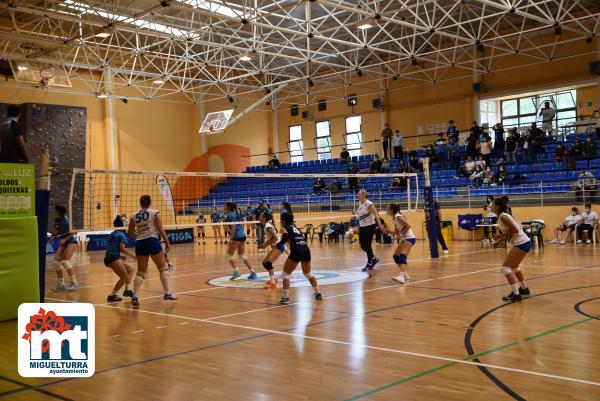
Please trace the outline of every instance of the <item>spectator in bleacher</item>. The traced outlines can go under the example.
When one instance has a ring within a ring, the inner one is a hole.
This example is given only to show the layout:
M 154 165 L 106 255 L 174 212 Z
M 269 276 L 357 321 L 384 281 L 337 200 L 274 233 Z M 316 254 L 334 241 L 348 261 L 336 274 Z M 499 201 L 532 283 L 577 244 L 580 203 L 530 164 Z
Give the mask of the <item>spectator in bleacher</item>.
M 587 200 L 596 195 L 595 194 L 597 189 L 597 181 L 594 175 L 591 171 L 582 169 L 579 174 L 577 182 L 574 187 L 577 201 L 582 202 L 583 198 L 584 193 Z
M 561 144 L 558 144 L 556 149 L 555 156 L 555 162 L 558 163 L 563 163 L 566 155 L 566 151 L 565 147 Z
M 533 134 L 530 128 L 527 131 L 527 135 L 521 138 L 520 148 L 521 147 L 523 151 L 523 163 L 527 164 L 531 163 L 532 159 L 533 151 Z
M 399 130 L 396 130 L 394 135 L 392 139 L 392 143 L 394 152 L 394 158 L 397 159 L 402 159 L 403 153 L 403 139 L 401 135 Z
M 577 208 L 573 207 L 571 210 L 571 214 L 566 217 L 561 225 L 555 227 L 554 232 L 554 239 L 548 243 L 553 244 L 560 243 L 560 245 L 564 245 L 566 240 L 571 233 L 575 231 L 577 225 L 582 221 L 582 217 L 580 216 Z M 562 232 L 562 238 L 559 239 L 559 232 Z
M 370 164 L 370 173 L 380 173 L 381 171 L 382 165 L 382 161 L 380 160 L 378 155 L 376 153 L 374 161 Z
M 388 191 L 399 191 L 403 186 L 402 179 L 404 178 L 398 177 L 394 177 L 391 182 L 390 187 L 388 187 Z
M 386 122 L 385 127 L 385 128 L 384 128 L 381 133 L 384 158 L 388 158 L 388 150 L 390 146 L 391 139 L 393 135 L 393 131 L 392 130 Z
M 273 158 L 268 162 L 268 165 L 269 169 L 279 169 L 281 165 L 280 162 L 275 154 L 271 157 Z
M 471 185 L 477 187 L 481 186 L 483 182 L 484 172 L 481 166 L 477 165 L 474 172 L 473 172 L 469 178 L 471 182 Z
M 346 148 L 344 147 L 341 152 L 340 155 L 340 163 L 349 163 L 350 159 L 350 155 Z
M 477 146 L 478 144 L 478 136 L 472 131 L 471 131 L 468 139 L 467 140 L 467 150 L 466 148 L 467 155 L 473 157 L 471 158 L 476 158 L 478 154 Z
M 491 166 L 492 147 L 491 143 L 484 135 L 484 137 L 480 142 L 478 145 L 479 154 L 481 158 L 485 161 L 487 166 Z
M 508 181 L 508 173 L 505 166 L 504 165 L 500 165 L 498 168 L 498 173 L 496 177 L 497 182 L 500 183 L 507 183 Z
M 506 163 L 510 164 L 514 164 L 516 161 L 516 153 L 518 146 L 518 145 L 517 141 L 513 135 L 509 135 L 506 140 L 505 144 L 504 153 L 504 158 Z
M 455 139 L 452 136 L 449 141 L 448 148 L 448 158 L 451 163 L 451 167 L 455 172 L 455 178 L 458 178 L 460 174 L 460 159 L 461 161 L 460 152 L 460 147 Z
M 579 140 L 577 139 L 576 139 L 573 144 L 573 145 L 569 151 L 567 152 L 567 156 L 570 158 L 577 159 L 582 157 L 583 155 L 583 149 L 581 144 Z
M 319 177 L 319 178 L 316 179 L 313 185 L 313 192 L 316 193 L 321 193 L 326 187 L 325 183 L 323 179 Z
M 463 168 L 464 174 L 466 177 L 470 177 L 472 175 L 475 170 L 476 166 L 475 162 L 471 156 L 467 156 L 467 158 L 465 161 Z
M 543 108 L 540 110 L 539 115 L 542 119 L 542 130 L 545 137 L 546 133 L 552 134 L 552 128 L 554 118 L 556 114 L 556 109 L 552 108 L 549 101 L 546 101 Z
M 484 171 L 483 182 L 481 183 L 485 186 L 490 186 L 495 184 L 495 176 L 491 167 L 487 166 Z
M 595 132 L 598 139 L 600 139 L 600 111 L 598 108 L 596 111 L 595 109 L 592 115 L 592 119 L 595 119 Z
M 505 141 L 504 134 L 505 132 L 502 123 L 498 123 L 493 126 L 494 136 L 494 153 L 497 158 L 503 157 L 504 153 L 504 149 Z
M 435 148 L 433 144 L 429 144 L 426 149 L 425 156 L 425 157 L 429 159 L 429 164 L 431 170 L 432 168 L 432 164 L 434 163 L 438 163 L 438 155 Z
M 535 139 L 543 139 L 545 136 L 545 134 L 543 130 L 537 127 L 537 124 L 534 122 L 532 122 L 530 127 L 532 134 Z
M 405 160 L 401 159 L 398 167 L 397 172 L 402 173 L 411 173 L 412 171 L 410 167 L 406 162 Z
M 438 136 L 435 142 L 435 145 L 438 146 L 442 145 L 446 145 L 446 140 L 443 135 L 443 133 L 438 133 Z
M 342 190 L 342 185 L 337 178 L 333 178 L 328 185 L 328 188 L 329 192 L 333 193 L 338 192 Z
M 582 150 L 584 158 L 589 159 L 595 158 L 597 155 L 597 145 L 593 139 L 592 136 L 588 136 L 586 140 L 582 146 Z
M 447 154 L 447 143 L 443 135 L 443 133 L 439 133 L 437 138 L 435 142 L 435 148 L 437 153 L 437 157 L 438 163 L 440 163 L 442 168 L 446 168 Z
M 482 132 L 481 128 L 478 124 L 477 121 L 473 121 L 471 126 L 469 130 L 470 132 L 470 134 L 474 134 L 477 139 L 479 139 Z
M 389 173 L 390 171 L 390 163 L 388 159 L 386 158 L 384 158 L 381 165 L 381 173 Z
M 580 223 L 577 228 L 577 235 L 578 237 L 577 244 L 582 244 L 583 231 L 587 231 L 587 238 L 586 243 L 590 244 L 593 236 L 593 232 L 598 222 L 598 214 L 594 211 L 591 210 L 591 203 L 586 203 L 584 212 L 581 215 L 583 222 Z
M 359 188 L 359 184 L 358 177 L 350 177 L 349 176 L 348 181 L 349 190 L 356 192 Z M 348 174 L 358 174 L 359 170 L 354 162 L 350 162 L 348 168 Z
M 479 156 L 475 161 L 475 165 L 476 167 L 480 167 L 483 171 L 487 165 L 486 161 L 484 160 L 482 156 Z
M 450 141 L 450 139 L 454 139 L 457 144 L 459 140 L 459 129 L 455 126 L 455 122 L 453 120 L 449 120 L 448 122 L 448 126 L 447 133 L 448 141 Z
M 416 152 L 415 151 L 411 151 L 409 154 L 409 162 L 408 162 L 412 172 L 416 172 L 420 170 L 420 164 L 417 158 Z

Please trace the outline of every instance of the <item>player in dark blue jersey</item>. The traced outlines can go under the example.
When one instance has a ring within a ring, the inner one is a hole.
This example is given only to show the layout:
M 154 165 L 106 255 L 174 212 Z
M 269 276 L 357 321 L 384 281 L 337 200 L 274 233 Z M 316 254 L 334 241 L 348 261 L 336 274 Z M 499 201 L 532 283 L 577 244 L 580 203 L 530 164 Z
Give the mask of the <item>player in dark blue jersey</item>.
M 242 222 L 242 218 L 236 211 L 237 205 L 233 202 L 226 202 L 224 206 L 225 217 L 223 222 L 230 223 L 238 223 L 236 224 L 229 224 L 230 240 L 228 248 L 228 256 L 230 265 L 235 269 L 230 280 L 234 280 L 242 275 L 235 263 L 235 252 L 237 251 L 240 260 L 247 266 L 250 271 L 250 273 L 247 278 L 251 280 L 256 279 L 257 275 L 245 256 L 245 252 L 246 236 L 244 231 L 244 227 Z
M 70 233 L 70 225 L 66 207 L 61 205 L 55 205 L 55 219 L 54 230 L 49 241 L 52 242 L 56 236 L 60 238 L 59 246 L 53 262 L 53 266 L 57 274 L 58 282 L 53 290 L 58 292 L 67 290 L 71 291 L 76 290 L 79 286 L 72 265 L 70 261 L 77 248 L 77 240 L 74 233 Z M 67 289 L 64 279 L 63 269 L 66 270 L 70 278 L 71 282 Z
M 110 267 L 119 278 L 112 291 L 107 298 L 107 302 L 118 302 L 123 300 L 117 294 L 120 289 L 125 285 L 125 290 L 122 296 L 133 297 L 133 292 L 131 289 L 131 285 L 134 274 L 134 268 L 126 262 L 125 255 L 135 259 L 135 255 L 126 250 L 126 246 L 128 239 L 123 230 L 118 229 L 124 227 L 121 217 L 117 216 L 112 224 L 117 229 L 110 234 L 107 240 L 107 245 L 104 260 L 105 266 Z
M 290 276 L 294 271 L 300 262 L 303 273 L 310 282 L 314 291 L 314 298 L 321 301 L 322 297 L 320 292 L 316 278 L 311 274 L 311 257 L 310 250 L 302 233 L 293 224 L 294 218 L 293 214 L 288 212 L 281 215 L 281 240 L 279 244 L 289 243 L 290 253 L 284 264 L 282 273 L 283 283 L 283 296 L 279 303 L 283 305 L 290 305 L 289 295 L 290 283 Z

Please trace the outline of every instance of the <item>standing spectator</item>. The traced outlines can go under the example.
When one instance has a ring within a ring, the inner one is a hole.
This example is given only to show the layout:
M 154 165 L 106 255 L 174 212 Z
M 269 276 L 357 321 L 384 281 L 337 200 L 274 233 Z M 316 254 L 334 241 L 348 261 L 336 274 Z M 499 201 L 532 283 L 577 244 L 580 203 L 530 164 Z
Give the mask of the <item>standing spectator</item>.
M 7 108 L 7 117 L 0 128 L 0 163 L 28 163 L 28 156 L 26 148 L 25 133 L 19 122 L 21 112 L 19 107 L 15 105 L 9 105 Z
M 478 146 L 479 150 L 479 154 L 486 163 L 487 167 L 491 165 L 491 158 L 492 150 L 491 143 L 488 139 L 484 137 L 481 141 Z
M 454 138 L 450 138 L 450 142 L 448 146 L 448 157 L 451 162 L 451 167 L 455 172 L 455 177 L 458 178 L 460 174 L 460 147 L 457 142 Z
M 471 156 L 467 156 L 467 158 L 464 164 L 464 174 L 466 177 L 470 177 L 473 173 L 475 170 L 476 166 L 475 162 Z
M 403 151 L 403 139 L 401 135 L 400 134 L 399 130 L 396 130 L 395 133 L 394 137 L 392 138 L 392 142 L 394 153 L 394 158 L 397 159 L 402 159 Z
M 576 183 L 574 188 L 576 193 L 576 198 L 579 203 L 583 200 L 584 194 L 588 200 L 589 199 L 596 195 L 595 194 L 597 189 L 597 181 L 594 175 L 591 171 L 582 169 L 579 174 L 577 183 Z
M 345 163 L 349 163 L 350 157 L 350 155 L 346 148 L 344 147 L 342 150 L 340 154 L 340 163 L 347 164 Z
M 484 172 L 481 166 L 477 165 L 474 172 L 473 172 L 469 178 L 473 186 L 478 187 L 482 185 L 483 181 Z
M 513 135 L 509 135 L 507 139 L 506 139 L 504 151 L 504 156 L 506 163 L 510 164 L 514 164 L 516 162 L 516 158 L 517 142 L 514 136 Z
M 565 147 L 561 144 L 558 144 L 556 149 L 555 156 L 555 162 L 558 163 L 563 163 L 566 155 L 566 151 Z
M 600 139 L 600 109 L 597 109 L 596 111 L 595 109 L 592 115 L 592 118 L 595 119 L 595 132 L 598 139 Z
M 597 155 L 597 145 L 593 139 L 591 135 L 589 136 L 588 136 L 586 140 L 582 146 L 583 157 L 587 159 L 591 159 L 596 157 Z
M 556 109 L 552 108 L 549 101 L 546 101 L 543 108 L 540 110 L 539 115 L 542 119 L 542 130 L 544 134 L 548 133 L 552 136 L 553 126 L 552 128 L 554 118 L 556 114 Z
M 446 167 L 447 153 L 447 145 L 446 141 L 443 136 L 443 133 L 439 133 L 437 138 L 435 142 L 435 148 L 437 152 L 437 157 L 438 161 L 441 165 L 442 169 Z
M 577 244 L 581 244 L 582 242 L 583 231 L 587 231 L 588 235 L 586 242 L 587 244 L 591 243 L 592 234 L 598 222 L 598 214 L 594 211 L 591 210 L 591 203 L 585 203 L 585 209 L 581 216 L 583 218 L 583 222 L 577 227 L 577 235 L 578 237 Z
M 358 191 L 359 184 L 358 183 L 358 177 L 350 177 L 349 176 L 348 181 L 349 190 L 354 192 Z M 350 162 L 348 168 L 348 174 L 358 174 L 359 170 L 354 162 Z
M 382 161 L 380 160 L 378 155 L 376 153 L 375 158 L 375 159 L 370 165 L 370 173 L 380 173 L 381 171 L 382 165 Z
M 381 133 L 384 158 L 388 158 L 388 150 L 390 146 L 391 139 L 393 135 L 393 131 L 392 130 L 386 122 L 385 127 L 385 128 L 384 128 Z
M 534 122 L 532 123 L 531 124 L 531 130 L 533 138 L 533 139 L 538 140 L 542 144 L 545 138 L 545 133 L 539 128 L 538 128 L 536 123 Z
M 280 162 L 275 154 L 273 154 L 272 158 L 268 163 L 269 169 L 273 170 L 274 169 L 279 169 L 281 165 Z
M 527 164 L 531 163 L 532 159 L 533 150 L 533 146 L 532 142 L 533 136 L 531 129 L 527 129 L 527 135 L 521 138 L 521 147 L 523 150 L 523 163 Z
M 467 155 L 473 157 L 471 158 L 476 158 L 478 154 L 477 147 L 478 143 L 478 139 L 477 134 L 475 134 L 472 130 L 471 132 L 468 139 L 467 140 Z
M 455 124 L 453 120 L 449 120 L 448 123 L 448 127 L 447 132 L 448 140 L 449 142 L 452 137 L 454 139 L 457 144 L 459 141 L 459 131 Z
M 260 245 L 264 242 L 264 227 L 261 223 L 256 223 L 256 228 L 257 244 Z M 259 221 L 259 217 L 262 212 L 263 212 L 265 208 L 264 202 L 261 198 L 261 200 L 259 200 L 258 205 L 254 210 L 253 212 L 255 221 Z M 260 247 L 258 253 L 262 253 Z
M 505 148 L 505 140 L 504 136 L 505 132 L 502 123 L 498 123 L 493 126 L 494 136 L 494 153 L 496 157 L 503 157 L 504 152 Z
M 444 254 L 448 254 L 449 252 L 444 238 L 441 229 L 442 218 L 442 214 L 440 206 L 438 202 L 434 200 L 434 208 L 436 212 L 436 225 L 437 237 L 438 241 L 442 248 Z

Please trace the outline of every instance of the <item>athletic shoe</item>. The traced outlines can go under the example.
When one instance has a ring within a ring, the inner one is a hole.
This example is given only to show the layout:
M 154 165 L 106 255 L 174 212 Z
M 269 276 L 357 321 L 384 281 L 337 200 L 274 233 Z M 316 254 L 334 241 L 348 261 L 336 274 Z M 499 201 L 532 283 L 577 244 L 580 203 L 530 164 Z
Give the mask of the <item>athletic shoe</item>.
M 362 268 L 362 271 L 365 272 L 371 269 L 372 271 L 372 268 L 370 268 L 370 264 L 368 262 L 366 266 L 365 264 L 365 267 Z
M 314 299 L 317 300 L 322 300 L 323 298 L 321 293 L 315 293 L 314 295 Z
M 563 240 L 561 240 L 560 243 L 560 245 L 565 245 L 565 241 Z
M 232 281 L 238 278 L 242 275 L 240 271 L 239 270 L 235 270 L 230 279 Z
M 71 283 L 67 289 L 67 291 L 74 291 L 78 289 L 79 288 L 79 284 L 78 283 L 74 281 L 75 282 L 71 282 Z
M 582 242 L 582 240 L 577 240 L 576 244 L 581 244 Z
M 163 300 L 177 300 L 177 296 L 176 298 L 173 294 L 170 293 L 166 293 L 165 295 L 164 293 Z
M 586 244 L 591 244 L 591 240 L 588 239 L 586 242 Z
M 404 273 L 401 272 L 398 276 L 391 278 L 395 281 L 399 282 L 400 284 L 404 284 L 406 283 L 406 279 Z
M 252 271 L 248 276 L 247 279 L 251 280 L 255 280 L 258 276 L 256 272 Z
M 107 302 L 118 302 L 122 301 L 122 298 L 115 294 L 116 295 L 109 295 L 107 298 Z
M 449 254 L 449 250 L 445 249 L 447 250 L 443 250 L 443 252 L 446 256 L 447 255 Z
M 522 299 L 521 295 L 517 294 L 515 294 L 512 292 L 508 295 L 501 298 L 505 301 L 516 302 L 520 302 Z
M 529 288 L 519 288 L 519 294 L 522 298 L 529 297 L 531 296 L 531 292 L 530 292 Z
M 137 307 L 139 307 L 139 302 L 138 297 L 132 297 L 132 306 Z
M 59 283 L 55 284 L 57 285 L 52 289 L 52 291 L 57 292 L 62 292 L 66 291 L 66 287 L 64 283 L 59 282 Z
M 560 242 L 556 239 L 552 239 L 554 240 L 549 241 L 549 244 L 556 244 Z
M 410 276 L 407 270 L 406 272 L 405 270 L 404 275 L 404 276 L 406 280 L 410 280 Z
M 378 257 L 374 256 L 369 264 L 369 270 L 373 270 L 374 266 L 378 263 L 380 259 Z
M 123 292 L 123 296 L 126 297 L 131 297 L 129 298 L 133 297 L 133 291 L 131 290 L 126 290 Z
M 290 303 L 290 302 L 289 298 L 288 298 L 284 296 L 283 296 L 279 302 L 280 305 L 289 305 Z

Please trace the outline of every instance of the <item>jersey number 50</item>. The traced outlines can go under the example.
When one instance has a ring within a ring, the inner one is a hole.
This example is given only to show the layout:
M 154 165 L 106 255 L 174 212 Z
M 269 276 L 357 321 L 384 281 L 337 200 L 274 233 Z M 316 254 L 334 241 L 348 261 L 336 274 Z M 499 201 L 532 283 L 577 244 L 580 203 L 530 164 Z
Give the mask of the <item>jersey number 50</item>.
M 139 224 L 140 222 L 145 221 L 149 219 L 149 213 L 146 211 L 145 211 L 141 213 L 137 213 L 135 216 L 135 222 Z

